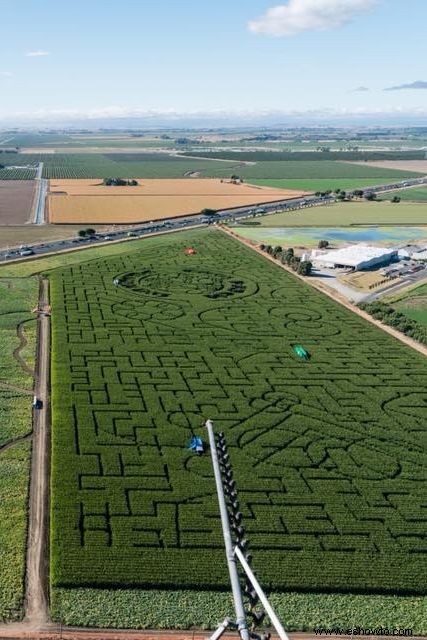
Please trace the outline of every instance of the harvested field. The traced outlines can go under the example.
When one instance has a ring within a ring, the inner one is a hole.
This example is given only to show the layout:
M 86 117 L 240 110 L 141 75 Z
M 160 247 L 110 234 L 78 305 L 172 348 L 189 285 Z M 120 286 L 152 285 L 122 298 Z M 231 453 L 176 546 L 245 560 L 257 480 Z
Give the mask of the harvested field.
M 307 193 L 303 191 L 292 191 L 245 184 L 239 185 L 223 182 L 217 179 L 181 180 L 143 179 L 138 186 L 128 187 L 105 187 L 100 180 L 52 180 L 50 184 L 49 207 L 50 223 L 132 223 L 198 213 L 204 208 L 220 209 L 251 205 L 298 197 Z
M 404 171 L 423 173 L 427 175 L 427 160 L 391 160 L 387 161 L 382 160 L 378 161 L 370 161 L 364 162 L 357 161 L 353 162 L 349 162 L 349 164 L 352 164 L 364 166 L 368 166 L 378 168 L 390 169 Z
M 19 225 L 27 223 L 30 219 L 34 193 L 34 182 L 29 180 L 23 181 L 16 181 L 0 180 L 0 225 Z

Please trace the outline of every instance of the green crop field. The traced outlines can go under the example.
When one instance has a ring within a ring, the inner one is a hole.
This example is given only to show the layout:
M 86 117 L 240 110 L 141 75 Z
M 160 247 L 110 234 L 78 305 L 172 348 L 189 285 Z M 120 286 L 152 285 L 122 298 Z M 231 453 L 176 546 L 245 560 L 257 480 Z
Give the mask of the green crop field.
M 230 593 L 194 591 L 185 590 L 169 591 L 160 590 L 144 591 L 137 589 L 60 589 L 54 589 L 51 604 L 52 619 L 71 626 L 149 629 L 216 629 L 219 621 L 228 615 L 233 619 L 233 601 Z M 279 618 L 284 624 L 287 631 L 309 631 L 320 628 L 342 627 L 346 629 L 358 627 L 369 628 L 412 629 L 413 635 L 425 635 L 427 631 L 427 599 L 423 596 L 404 596 L 304 593 L 269 593 L 269 599 Z
M 274 150 L 270 151 L 260 150 L 255 151 L 251 150 L 239 151 L 206 151 L 208 152 L 194 150 L 190 152 L 185 152 L 184 155 L 189 155 L 202 158 L 212 158 L 238 161 L 261 162 L 296 161 L 311 161 L 318 162 L 341 161 L 352 162 L 356 161 L 397 160 L 405 159 L 408 160 L 421 160 L 425 159 L 425 150 L 394 151 L 381 151 L 377 150 L 367 151 L 333 151 L 323 152 L 301 149 L 297 151 L 278 151 Z
M 255 568 L 262 582 L 274 590 L 426 592 L 423 464 L 426 456 L 421 435 L 424 428 L 426 359 L 217 231 L 147 239 L 142 250 L 58 269 L 50 273 L 53 313 L 52 391 L 53 395 L 51 574 L 54 587 L 114 587 L 226 589 L 228 585 L 210 456 L 194 457 L 186 448 L 191 433 L 203 434 L 201 422 L 209 416 L 226 433 Z M 312 355 L 309 363 L 298 361 L 291 348 L 300 341 Z M 188 258 L 182 251 L 189 242 L 197 247 L 198 255 Z
M 0 173 L 0 179 L 22 179 L 35 177 L 35 168 L 40 161 L 44 163 L 43 178 L 88 178 L 118 176 L 130 178 L 181 178 L 191 173 L 197 174 L 201 177 L 228 177 L 233 173 L 237 173 L 247 181 L 262 180 L 274 180 L 285 181 L 278 185 L 288 188 L 298 188 L 304 184 L 311 190 L 324 189 L 345 186 L 354 188 L 387 182 L 394 179 L 403 179 L 421 174 L 327 160 L 257 160 L 253 164 L 237 159 L 226 161 L 145 152 L 147 153 L 94 153 L 22 154 L 0 153 L 0 164 L 7 165 Z M 7 167 L 25 167 L 9 169 Z
M 318 181 L 326 180 L 332 186 L 332 181 L 344 179 L 347 183 L 363 186 L 366 179 L 378 184 L 395 180 L 403 180 L 407 177 L 421 175 L 421 174 L 381 168 L 327 160 L 319 161 L 312 160 L 308 161 L 303 160 L 263 161 L 259 160 L 254 164 L 244 166 L 235 171 L 247 181 L 267 179 L 271 180 L 302 181 L 310 181 L 315 180 L 317 184 L 326 184 Z M 311 188 L 316 183 L 312 182 Z
M 0 176 L 0 180 L 32 180 L 36 177 L 37 167 L 32 163 L 28 163 L 23 156 L 16 160 L 17 164 L 13 163 L 7 164 L 0 154 Z M 1 168 L 2 164 L 5 168 Z
M 390 302 L 393 307 L 407 316 L 425 326 L 427 326 L 427 282 L 417 287 L 412 288 L 402 295 L 394 297 Z
M 84 154 L 0 154 L 0 164 L 11 166 L 28 165 L 36 166 L 40 162 L 44 162 L 43 177 L 49 179 L 62 178 L 66 179 L 81 178 L 99 178 L 119 176 L 129 178 L 181 178 L 191 172 L 202 172 L 204 177 L 212 175 L 229 175 L 233 172 L 237 162 L 220 162 L 213 160 L 203 160 L 149 153 L 124 153 L 110 154 L 88 153 Z M 0 179 L 24 179 L 22 173 L 32 171 L 28 169 L 6 169 L 0 170 Z M 33 174 L 25 177 L 29 178 L 35 177 L 35 168 Z
M 30 444 L 26 442 L 19 442 L 12 447 L 0 452 L 0 573 L 1 577 L 0 586 L 0 623 L 20 619 L 23 613 L 25 556 L 25 551 L 27 524 L 27 499 L 30 462 Z M 0 406 L 2 401 L 0 395 Z
M 396 196 L 400 197 L 403 201 L 411 201 L 416 202 L 427 203 L 427 187 L 422 187 L 418 188 L 412 188 L 404 189 L 387 194 L 383 194 L 381 198 L 391 199 Z M 427 209 L 426 211 L 426 220 L 427 218 Z
M 0 435 L 0 621 L 14 620 L 22 617 L 25 558 L 25 546 L 27 523 L 27 499 L 30 458 L 30 444 L 21 440 L 31 432 L 31 408 L 33 376 L 28 371 L 24 370 L 14 354 L 16 348 L 30 370 L 34 365 L 35 343 L 35 325 L 31 311 L 37 301 L 38 283 L 36 279 L 4 278 L 0 277 L 0 284 Z M 22 324 L 27 344 L 22 343 L 17 334 L 17 327 Z
M 427 225 L 427 214 L 425 205 L 408 203 L 372 202 L 363 201 L 359 202 L 355 201 L 288 211 L 281 213 L 262 216 L 255 219 L 264 227 L 296 227 L 333 226 L 337 227 L 359 225 Z

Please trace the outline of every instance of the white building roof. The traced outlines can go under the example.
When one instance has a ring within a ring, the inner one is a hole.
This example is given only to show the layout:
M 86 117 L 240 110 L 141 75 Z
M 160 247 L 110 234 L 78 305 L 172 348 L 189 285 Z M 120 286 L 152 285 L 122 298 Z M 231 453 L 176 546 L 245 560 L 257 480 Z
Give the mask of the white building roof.
M 353 245 L 344 248 L 324 253 L 321 256 L 318 251 L 315 259 L 315 260 L 322 263 L 335 264 L 342 264 L 342 265 L 355 267 L 363 263 L 380 258 L 391 256 L 396 253 L 396 248 L 377 247 L 366 245 Z
M 418 252 L 412 254 L 412 260 L 427 260 L 427 250 L 422 251 Z

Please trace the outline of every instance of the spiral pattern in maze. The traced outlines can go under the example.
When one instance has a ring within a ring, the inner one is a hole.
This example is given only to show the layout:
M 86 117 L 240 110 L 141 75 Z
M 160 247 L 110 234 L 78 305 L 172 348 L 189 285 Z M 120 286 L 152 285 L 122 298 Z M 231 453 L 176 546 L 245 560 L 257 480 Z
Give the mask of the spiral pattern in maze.
M 196 457 L 185 448 L 192 434 L 204 436 L 202 424 L 209 416 L 226 435 L 255 566 L 265 583 L 275 588 L 322 588 L 423 591 L 427 556 L 425 482 L 425 442 L 427 365 L 421 356 L 219 232 L 193 234 L 198 254 L 185 257 L 183 237 L 152 239 L 144 244 L 144 251 L 69 267 L 51 274 L 53 306 L 53 577 L 57 584 L 172 585 L 224 588 L 228 585 L 210 456 Z M 309 363 L 299 360 L 292 347 L 301 342 L 311 355 Z M 112 282 L 121 273 L 119 286 Z

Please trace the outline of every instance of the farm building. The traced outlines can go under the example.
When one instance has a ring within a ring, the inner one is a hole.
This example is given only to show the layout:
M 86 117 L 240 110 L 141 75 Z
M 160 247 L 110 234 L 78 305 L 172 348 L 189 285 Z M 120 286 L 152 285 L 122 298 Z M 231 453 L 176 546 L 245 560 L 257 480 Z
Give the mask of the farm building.
M 419 253 L 427 249 L 427 247 L 422 247 L 418 245 L 412 244 L 407 244 L 403 245 L 397 246 L 398 250 L 398 255 L 399 259 L 405 260 L 410 259 L 416 259 L 415 256 Z
M 419 251 L 412 254 L 412 260 L 421 261 L 427 261 L 427 249 L 425 249 L 420 251 Z
M 315 266 L 331 268 L 351 268 L 356 271 L 369 269 L 371 268 L 384 266 L 397 259 L 398 253 L 396 248 L 377 247 L 365 245 L 355 245 L 336 250 L 327 252 L 313 251 L 311 258 Z

